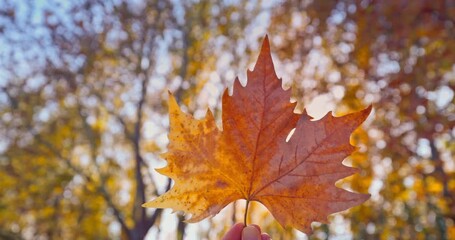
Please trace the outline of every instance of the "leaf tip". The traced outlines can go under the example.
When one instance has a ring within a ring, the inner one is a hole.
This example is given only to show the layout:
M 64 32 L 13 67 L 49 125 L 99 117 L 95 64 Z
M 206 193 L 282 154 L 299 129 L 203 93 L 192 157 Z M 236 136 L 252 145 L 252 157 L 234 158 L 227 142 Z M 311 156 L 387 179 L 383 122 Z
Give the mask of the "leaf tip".
M 268 34 L 266 34 L 263 41 L 261 49 L 261 52 L 270 52 L 270 46 L 269 41 Z
M 160 168 L 155 168 L 155 171 L 163 175 L 167 175 L 166 176 L 170 173 L 169 172 L 167 168 L 167 166 Z
M 367 111 L 369 115 L 370 114 L 373 108 L 373 105 L 371 104 L 365 109 L 364 110 L 366 113 Z
M 141 206 L 141 207 L 146 208 L 150 208 L 151 206 L 151 202 L 145 202 L 147 203 L 143 203 Z
M 307 120 L 312 121 L 314 118 L 310 115 L 308 113 L 306 109 L 305 107 L 300 114 L 299 113 L 301 121 L 305 121 Z
M 170 90 L 168 90 L 168 104 L 169 112 L 173 111 L 174 110 L 178 110 L 180 109 L 176 100 L 174 96 Z
M 371 198 L 371 194 L 369 193 L 359 193 L 361 194 L 360 201 L 361 201 L 358 205 L 362 204 Z
M 361 115 L 362 122 L 366 120 L 370 115 L 372 111 L 373 107 L 374 106 L 370 105 L 368 107 L 360 111 Z

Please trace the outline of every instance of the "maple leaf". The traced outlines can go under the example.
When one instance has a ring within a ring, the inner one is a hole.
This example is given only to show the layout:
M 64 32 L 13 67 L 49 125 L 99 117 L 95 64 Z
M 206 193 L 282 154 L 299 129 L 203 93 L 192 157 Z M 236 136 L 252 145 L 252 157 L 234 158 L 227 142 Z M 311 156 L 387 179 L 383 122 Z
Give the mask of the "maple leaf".
M 198 120 L 181 111 L 175 99 L 170 95 L 169 103 L 170 127 L 168 152 L 162 156 L 168 162 L 167 166 L 157 171 L 173 179 L 176 183 L 169 191 L 142 206 L 156 208 L 169 208 L 191 214 L 190 222 L 195 222 L 216 214 L 228 204 L 239 199 L 261 202 L 272 214 L 282 226 L 290 226 L 310 234 L 312 221 L 326 222 L 329 214 L 341 211 L 362 203 L 369 198 L 369 194 L 361 194 L 350 192 L 335 186 L 335 182 L 355 173 L 357 169 L 342 165 L 343 159 L 350 155 L 355 149 L 349 142 L 351 133 L 364 121 L 371 111 L 371 106 L 361 111 L 336 118 L 330 113 L 318 121 L 312 121 L 308 113 L 298 114 L 294 113 L 295 103 L 290 103 L 291 91 L 282 89 L 280 80 L 276 75 L 270 52 L 269 42 L 266 36 L 254 70 L 247 72 L 248 83 L 243 88 L 236 77 L 232 96 L 225 90 L 222 100 L 222 119 L 223 131 L 218 130 L 212 112 L 208 110 L 205 118 Z M 295 128 L 294 134 L 286 141 L 287 135 Z

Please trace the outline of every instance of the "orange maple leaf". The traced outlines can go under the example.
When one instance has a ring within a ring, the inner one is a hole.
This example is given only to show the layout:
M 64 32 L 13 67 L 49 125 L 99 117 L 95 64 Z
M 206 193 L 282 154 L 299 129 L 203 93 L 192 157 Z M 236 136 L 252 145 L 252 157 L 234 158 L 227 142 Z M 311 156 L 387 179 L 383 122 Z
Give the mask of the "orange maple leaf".
M 162 156 L 168 162 L 167 166 L 157 171 L 173 179 L 176 183 L 169 191 L 142 206 L 156 208 L 169 208 L 191 214 L 190 222 L 195 222 L 216 214 L 228 204 L 239 199 L 261 202 L 283 226 L 290 226 L 310 234 L 312 221 L 326 222 L 329 214 L 341 211 L 362 203 L 369 198 L 368 194 L 353 193 L 336 187 L 335 182 L 355 173 L 357 169 L 342 165 L 342 161 L 356 149 L 348 143 L 351 133 L 364 121 L 371 111 L 371 106 L 361 111 L 340 117 L 333 117 L 330 113 L 320 120 L 314 122 L 306 112 L 302 114 L 294 114 L 295 103 L 290 102 L 291 92 L 282 90 L 280 79 L 276 76 L 270 52 L 268 38 L 266 37 L 256 64 L 253 71 L 247 71 L 248 83 L 244 88 L 236 78 L 232 97 L 225 89 L 222 101 L 222 119 L 223 131 L 218 130 L 212 113 L 209 109 L 205 118 L 197 120 L 181 111 L 171 94 L 169 101 L 170 127 L 168 152 Z M 294 127 L 295 131 L 289 141 L 285 140 Z

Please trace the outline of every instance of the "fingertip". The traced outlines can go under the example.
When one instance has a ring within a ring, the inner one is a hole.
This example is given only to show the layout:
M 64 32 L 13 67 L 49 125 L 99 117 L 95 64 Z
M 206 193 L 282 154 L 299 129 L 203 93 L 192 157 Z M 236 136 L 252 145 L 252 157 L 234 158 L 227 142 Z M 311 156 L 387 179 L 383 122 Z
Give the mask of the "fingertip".
M 271 238 L 267 233 L 263 233 L 262 235 L 261 233 L 261 240 L 271 240 Z
M 240 240 L 242 232 L 244 228 L 244 224 L 240 223 L 236 223 L 236 224 L 232 226 L 228 232 L 226 233 L 222 239 L 225 240 Z
M 233 225 L 232 228 L 236 228 L 237 229 L 238 228 L 243 229 L 244 228 L 244 224 L 242 223 L 237 223 Z
M 249 224 L 251 225 L 247 225 L 250 226 L 255 227 L 260 233 L 261 231 L 261 229 L 259 225 L 253 224 Z
M 250 226 L 245 227 L 242 232 L 242 240 L 261 240 L 261 235 L 259 230 L 256 226 L 248 225 Z

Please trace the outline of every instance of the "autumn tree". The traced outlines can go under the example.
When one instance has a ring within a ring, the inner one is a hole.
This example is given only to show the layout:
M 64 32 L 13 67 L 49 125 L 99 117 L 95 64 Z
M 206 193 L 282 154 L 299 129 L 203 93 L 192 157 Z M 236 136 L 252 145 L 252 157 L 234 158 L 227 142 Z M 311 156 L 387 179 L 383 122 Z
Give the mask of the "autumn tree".
M 335 110 L 338 115 L 357 111 L 373 103 L 373 119 L 366 119 L 365 130 L 358 130 L 350 141 L 361 148 L 345 163 L 364 169 L 359 174 L 338 184 L 362 192 L 371 192 L 372 198 L 363 205 L 335 218 L 336 222 L 350 222 L 351 227 L 339 232 L 335 225 L 316 224 L 312 239 L 323 239 L 341 234 L 352 234 L 353 238 L 394 239 L 402 237 L 447 239 L 454 238 L 454 91 L 455 7 L 451 1 L 364 1 L 350 0 L 328 1 L 144 1 L 111 1 L 85 0 L 76 2 L 52 1 L 22 1 L 4 0 L 0 6 L 0 130 L 2 135 L 0 147 L 0 237 L 17 238 L 111 238 L 138 239 L 148 233 L 154 237 L 163 237 L 162 216 L 159 210 L 141 208 L 144 196 L 153 197 L 165 192 L 170 182 L 152 170 L 165 164 L 159 156 L 167 147 L 167 89 L 171 90 L 184 111 L 202 118 L 208 106 L 214 111 L 215 119 L 220 119 L 222 89 L 231 85 L 237 74 L 242 82 L 246 79 L 244 68 L 253 63 L 264 33 L 269 34 L 278 77 L 282 77 L 285 87 L 291 87 L 300 110 L 307 106 L 311 115 L 316 105 L 324 111 Z M 216 219 L 209 220 L 210 229 L 201 227 L 200 238 L 217 238 L 235 221 L 241 221 L 242 206 L 237 203 L 231 205 Z M 249 222 L 254 219 L 275 238 L 304 238 L 293 231 L 283 229 L 258 205 L 251 205 Z M 178 236 L 184 237 L 185 225 L 180 221 Z

